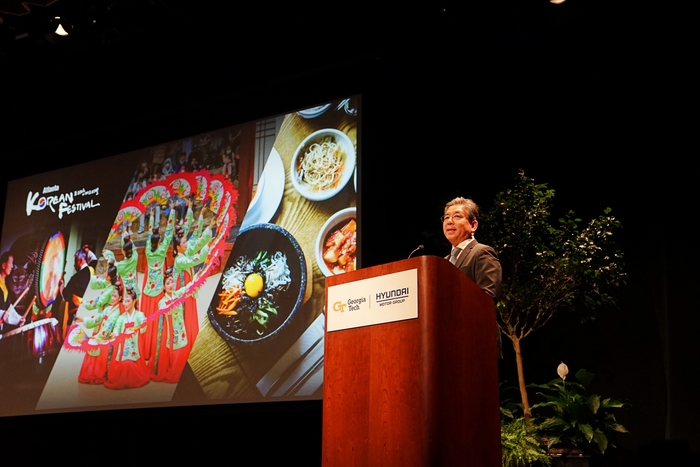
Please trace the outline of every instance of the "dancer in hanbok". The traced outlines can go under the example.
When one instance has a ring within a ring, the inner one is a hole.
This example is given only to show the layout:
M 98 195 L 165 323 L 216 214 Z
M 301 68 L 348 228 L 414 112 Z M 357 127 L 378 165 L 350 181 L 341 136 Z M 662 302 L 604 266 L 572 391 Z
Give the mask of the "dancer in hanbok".
M 97 346 L 86 352 L 79 374 L 78 381 L 85 384 L 101 384 L 105 382 L 107 375 L 110 357 L 111 347 L 109 343 L 113 336 L 113 331 L 117 320 L 122 311 L 122 285 L 118 278 L 115 265 L 110 264 L 106 277 L 91 281 L 91 288 L 105 288 L 97 299 L 89 301 L 85 307 L 89 310 L 98 310 L 95 314 L 85 319 L 78 317 L 75 320 L 78 325 L 82 325 L 88 330 L 93 330 L 89 342 Z
M 195 274 L 195 267 L 203 263 L 206 259 L 209 252 L 209 243 L 214 235 L 213 233 L 216 227 L 216 217 L 213 216 L 208 227 L 203 230 L 204 213 L 206 208 L 203 207 L 192 235 L 188 241 L 186 237 L 186 230 L 175 230 L 173 241 L 175 289 L 179 289 L 185 287 L 193 281 Z M 191 321 L 190 334 L 196 338 L 199 327 L 197 300 L 197 292 L 193 291 L 185 299 L 185 311 L 188 322 Z
M 154 211 L 151 210 L 149 229 L 149 236 L 145 251 L 148 268 L 141 298 L 140 310 L 148 318 L 158 312 L 158 305 L 163 296 L 163 286 L 165 263 L 168 249 L 172 239 L 174 229 L 176 212 L 174 208 L 174 202 L 170 201 L 170 212 L 163 237 L 161 238 L 158 225 L 154 225 Z M 155 350 L 157 331 L 157 319 L 151 319 L 146 332 L 144 345 L 142 353 L 146 360 L 150 359 Z
M 137 388 L 146 385 L 150 380 L 150 374 L 145 361 L 141 352 L 142 335 L 146 330 L 146 316 L 135 308 L 137 294 L 134 289 L 128 288 L 122 301 L 124 310 L 117 320 L 113 332 L 115 339 L 113 355 L 106 380 L 104 386 L 110 389 Z
M 125 287 L 130 287 L 138 291 L 137 275 L 138 253 L 134 247 L 129 232 L 125 231 L 122 241 L 122 252 L 124 256 L 124 259 L 117 261 L 112 251 L 108 249 L 103 250 L 103 256 L 109 261 L 114 261 L 117 271 L 122 279 Z
M 207 206 L 202 206 L 196 225 L 189 239 L 186 239 L 184 254 L 186 256 L 192 256 L 197 254 L 206 245 L 211 241 L 216 225 L 216 215 L 213 216 L 207 229 L 204 229 L 204 215 L 207 210 Z M 192 221 L 192 216 L 188 216 L 189 224 L 185 224 L 182 229 L 182 233 L 186 236 L 189 227 Z M 181 238 L 179 242 L 183 242 Z
M 195 336 L 191 336 L 190 332 L 192 324 L 186 322 L 183 301 L 169 311 L 162 315 L 158 321 L 157 347 L 155 353 L 149 361 L 149 366 L 151 373 L 151 380 L 170 383 L 177 383 L 186 364 Z M 159 304 L 159 308 L 165 308 L 185 293 L 186 287 L 175 290 L 175 282 L 172 269 L 168 269 L 165 274 L 164 289 L 164 295 Z
M 205 242 L 202 246 L 202 238 L 211 238 L 210 230 L 217 225 L 214 217 L 205 233 L 196 228 L 188 249 L 188 243 L 184 229 L 175 229 L 173 244 L 175 257 L 173 272 L 166 275 L 164 285 L 165 293 L 159 305 L 159 309 L 166 308 L 174 299 L 182 297 L 187 291 L 187 295 L 180 304 L 165 314 L 158 321 L 158 333 L 156 354 L 149 363 L 153 380 L 174 383 L 178 381 L 186 364 L 190 351 L 199 332 L 199 320 L 195 292 L 187 290 L 194 277 L 194 267 L 204 262 L 209 252 L 209 245 Z M 199 251 L 191 250 L 199 245 Z

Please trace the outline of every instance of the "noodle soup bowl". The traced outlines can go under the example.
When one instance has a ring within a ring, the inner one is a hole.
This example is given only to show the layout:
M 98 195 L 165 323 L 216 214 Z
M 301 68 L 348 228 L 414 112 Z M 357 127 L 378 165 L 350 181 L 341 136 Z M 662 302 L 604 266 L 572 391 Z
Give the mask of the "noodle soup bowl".
M 254 344 L 268 341 L 284 333 L 294 319 L 298 311 L 311 296 L 310 276 L 311 270 L 308 266 L 306 257 L 295 238 L 286 230 L 276 225 L 267 223 L 251 225 L 239 232 L 222 275 L 222 279 L 217 288 L 217 292 L 208 310 L 208 316 L 212 325 L 219 335 L 232 343 Z M 286 256 L 286 262 L 291 280 L 284 291 L 276 294 L 272 304 L 278 309 L 276 315 L 268 311 L 269 319 L 264 327 L 246 320 L 247 314 L 237 306 L 233 308 L 238 314 L 228 315 L 221 313 L 224 290 L 224 274 L 232 268 L 240 270 L 240 264 L 248 264 L 263 252 L 269 257 L 279 252 Z
M 356 162 L 356 155 L 354 145 L 350 138 L 343 132 L 336 129 L 326 128 L 315 132 L 306 137 L 295 151 L 290 168 L 290 175 L 293 186 L 304 197 L 313 201 L 319 201 L 331 198 L 343 189 L 352 177 Z

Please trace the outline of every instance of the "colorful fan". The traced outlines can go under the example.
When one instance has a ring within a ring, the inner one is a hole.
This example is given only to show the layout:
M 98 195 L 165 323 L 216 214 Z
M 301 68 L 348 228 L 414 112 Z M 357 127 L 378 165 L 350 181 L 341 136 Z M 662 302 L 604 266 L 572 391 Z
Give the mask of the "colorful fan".
M 119 226 L 124 222 L 132 222 L 140 217 L 144 212 L 139 206 L 137 201 L 133 200 L 130 200 L 123 203 L 118 213 L 110 231 L 107 241 L 108 243 L 119 235 Z
M 207 191 L 209 182 L 208 178 L 202 170 L 195 175 L 196 184 L 195 195 L 196 198 L 201 200 L 205 198 L 207 194 Z M 205 173 L 208 174 L 208 172 Z
M 168 184 L 170 191 L 172 195 L 177 195 L 181 198 L 189 195 L 192 193 L 193 189 L 197 182 L 195 178 L 191 174 L 187 173 L 180 173 L 172 176 L 167 179 Z
M 145 212 L 149 206 L 154 202 L 160 205 L 165 205 L 168 201 L 170 197 L 170 192 L 166 183 L 162 182 L 156 182 L 158 183 L 151 184 L 138 192 L 135 199 L 138 199 L 140 206 L 143 210 Z
M 224 192 L 225 194 L 224 184 L 221 179 L 213 178 L 209 183 L 208 196 L 211 200 L 210 208 L 213 212 L 218 213 L 220 212 L 220 209 L 224 200 Z

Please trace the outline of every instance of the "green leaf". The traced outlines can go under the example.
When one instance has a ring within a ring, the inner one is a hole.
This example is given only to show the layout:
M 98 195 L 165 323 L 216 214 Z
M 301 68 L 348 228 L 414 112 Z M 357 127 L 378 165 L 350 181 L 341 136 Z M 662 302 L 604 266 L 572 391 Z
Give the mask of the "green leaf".
M 614 424 L 608 425 L 608 427 L 618 432 L 623 433 L 629 433 L 627 429 L 625 427 L 618 423 L 616 423 Z
M 548 438 L 547 447 L 550 448 L 556 444 L 560 441 L 560 437 L 556 436 L 551 436 Z
M 587 401 L 587 402 L 591 409 L 594 415 L 595 414 L 596 414 L 601 405 L 600 398 L 598 395 L 594 394 L 590 396 L 589 397 Z
M 593 438 L 593 431 L 592 427 L 588 424 L 579 424 L 579 428 L 581 432 L 582 432 L 589 443 L 590 443 Z
M 607 398 L 601 402 L 601 407 L 604 408 L 622 408 L 629 404 L 627 404 L 618 400 Z
M 606 436 L 599 430 L 597 428 L 593 434 L 593 439 L 601 453 L 602 454 L 604 454 L 606 449 L 607 449 L 608 444 L 608 440 Z

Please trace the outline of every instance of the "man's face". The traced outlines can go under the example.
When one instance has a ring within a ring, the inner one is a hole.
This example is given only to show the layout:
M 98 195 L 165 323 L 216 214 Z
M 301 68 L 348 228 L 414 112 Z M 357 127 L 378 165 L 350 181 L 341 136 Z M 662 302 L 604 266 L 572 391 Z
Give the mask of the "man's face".
M 457 246 L 462 242 L 472 237 L 479 223 L 475 220 L 470 223 L 466 210 L 464 206 L 460 205 L 452 205 L 445 211 L 443 225 L 443 233 L 453 246 Z
M 4 276 L 8 276 L 12 271 L 14 266 L 14 260 L 12 256 L 9 256 L 6 262 L 1 264 L 2 268 L 1 270 Z
M 82 257 L 78 256 L 76 256 L 74 260 L 74 268 L 76 272 L 80 271 L 80 270 L 85 262 L 85 261 Z
M 14 293 L 19 296 L 29 284 L 28 284 L 30 276 L 27 273 L 26 269 L 23 267 L 18 267 L 11 272 Z

